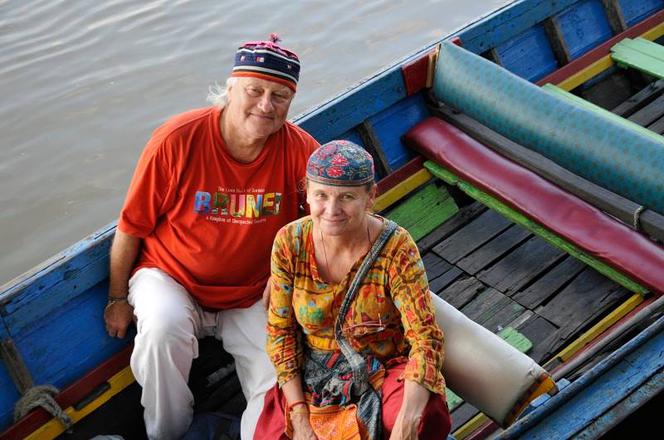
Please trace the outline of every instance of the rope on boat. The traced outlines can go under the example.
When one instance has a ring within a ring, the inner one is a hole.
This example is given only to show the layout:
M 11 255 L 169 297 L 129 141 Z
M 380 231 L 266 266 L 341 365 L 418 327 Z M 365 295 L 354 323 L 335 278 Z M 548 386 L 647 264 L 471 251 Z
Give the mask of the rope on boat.
M 60 392 L 57 388 L 51 385 L 34 386 L 33 380 L 24 362 L 22 357 L 11 338 L 6 338 L 0 341 L 0 358 L 4 363 L 17 389 L 22 396 L 15 405 L 14 410 L 14 421 L 17 421 L 25 416 L 34 408 L 41 407 L 62 423 L 67 431 L 74 424 L 71 419 L 53 398 Z
M 645 207 L 643 205 L 639 205 L 634 211 L 633 216 L 633 221 L 632 225 L 635 230 L 639 231 L 640 229 L 639 224 L 640 218 L 640 214 L 644 211 Z
M 14 409 L 14 421 L 17 421 L 29 413 L 33 409 L 40 407 L 44 409 L 63 424 L 67 431 L 73 426 L 73 421 L 65 412 L 55 400 L 54 397 L 60 392 L 57 388 L 51 385 L 41 385 L 39 386 L 34 386 L 27 390 L 21 398 L 17 402 Z

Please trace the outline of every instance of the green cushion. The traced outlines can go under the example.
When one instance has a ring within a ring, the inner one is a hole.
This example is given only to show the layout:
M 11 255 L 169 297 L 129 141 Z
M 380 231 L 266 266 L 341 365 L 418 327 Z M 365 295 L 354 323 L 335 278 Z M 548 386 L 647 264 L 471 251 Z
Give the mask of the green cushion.
M 550 94 L 495 64 L 462 48 L 447 42 L 442 44 L 434 79 L 434 91 L 438 99 L 452 106 L 512 140 L 541 154 L 582 177 L 647 207 L 664 214 L 664 150 L 662 144 L 651 137 L 597 113 Z

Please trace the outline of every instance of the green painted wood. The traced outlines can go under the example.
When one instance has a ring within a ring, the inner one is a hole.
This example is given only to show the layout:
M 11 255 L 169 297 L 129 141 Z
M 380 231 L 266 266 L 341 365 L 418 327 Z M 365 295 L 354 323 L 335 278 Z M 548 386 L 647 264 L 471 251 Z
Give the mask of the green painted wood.
M 559 347 L 558 327 L 536 313 L 519 325 L 515 325 L 516 329 L 531 341 L 534 341 L 534 345 L 528 354 L 532 359 L 539 363 L 543 360 L 547 360 L 551 355 L 549 354 Z
M 561 237 L 506 205 L 495 198 L 460 179 L 450 171 L 431 161 L 426 161 L 424 165 L 431 173 L 445 181 L 458 187 L 467 194 L 477 200 L 498 212 L 510 220 L 526 228 L 550 243 L 595 269 L 607 277 L 631 291 L 643 295 L 647 294 L 648 290 L 625 275 L 583 251 L 579 248 Z
M 459 209 L 453 199 L 443 187 L 438 187 L 433 183 L 426 186 L 395 208 L 389 212 L 386 216 L 401 226 L 408 230 L 415 241 L 420 239 L 434 230 L 440 225 L 455 214 Z
M 611 120 L 628 128 L 639 132 L 660 143 L 664 146 L 664 138 L 660 135 L 636 123 L 617 115 L 594 104 L 564 90 L 552 84 L 546 84 L 541 88 L 546 92 L 559 97 L 588 110 L 603 118 Z
M 660 79 L 664 78 L 664 58 L 660 58 L 660 48 L 647 47 L 643 43 L 636 40 L 624 39 L 611 49 L 611 56 L 613 60 L 623 67 L 627 66 L 636 69 Z M 652 45 L 659 46 L 655 43 L 648 42 Z
M 447 403 L 449 411 L 453 410 L 461 404 L 463 403 L 463 399 L 454 393 L 451 389 L 447 388 L 445 392 L 446 396 Z
M 656 59 L 660 61 L 664 61 L 664 46 L 661 45 L 654 42 L 641 37 L 638 37 L 634 39 L 625 39 L 620 42 L 615 46 L 619 46 L 622 42 L 622 47 L 628 47 L 631 49 L 644 54 L 648 56 Z
M 496 334 L 512 346 L 516 348 L 523 353 L 527 353 L 533 347 L 533 343 L 524 335 L 515 329 L 511 327 L 507 327 Z
M 487 208 L 483 205 L 477 202 L 471 204 L 463 207 L 454 216 L 430 233 L 417 242 L 421 253 L 426 252 L 438 243 L 455 232 L 476 217 L 480 213 L 484 212 Z

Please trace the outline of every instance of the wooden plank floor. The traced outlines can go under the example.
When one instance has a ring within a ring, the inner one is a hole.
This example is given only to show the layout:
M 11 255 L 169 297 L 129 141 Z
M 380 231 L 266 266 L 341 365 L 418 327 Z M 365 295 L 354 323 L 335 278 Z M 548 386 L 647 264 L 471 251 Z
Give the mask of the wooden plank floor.
M 526 353 L 540 364 L 544 364 L 586 330 L 630 296 L 630 292 L 579 261 L 490 211 L 483 211 L 476 204 L 462 209 L 455 217 L 420 241 L 420 249 L 425 259 L 432 260 L 431 253 L 440 258 L 436 263 L 439 268 L 449 262 L 444 273 L 431 272 L 438 277 L 430 278 L 430 288 L 437 294 L 493 333 L 510 325 L 531 340 L 533 347 Z M 616 114 L 632 121 L 658 134 L 664 134 L 664 80 L 656 80 L 611 110 Z M 470 405 L 464 402 L 452 412 L 452 432 L 463 425 L 479 412 Z
M 651 83 L 624 102 L 612 109 L 612 112 L 640 125 L 658 134 L 664 134 L 664 80 L 658 80 Z
M 431 290 L 472 319 L 495 333 L 511 325 L 533 342 L 533 346 L 527 354 L 541 364 L 552 358 L 562 348 L 630 295 L 629 291 L 517 225 L 513 224 L 494 211 L 481 209 L 476 203 L 465 208 L 418 242 L 429 280 Z M 453 430 L 462 425 L 479 412 L 465 402 L 452 412 Z

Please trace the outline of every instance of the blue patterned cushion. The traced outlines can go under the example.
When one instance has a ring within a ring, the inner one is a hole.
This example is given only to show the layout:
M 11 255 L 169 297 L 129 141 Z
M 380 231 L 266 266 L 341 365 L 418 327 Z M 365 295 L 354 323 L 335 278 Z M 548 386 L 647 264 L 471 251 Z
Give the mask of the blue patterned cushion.
M 434 92 L 438 99 L 452 106 L 505 136 L 547 157 L 573 172 L 593 182 L 658 212 L 664 214 L 664 138 L 659 142 L 614 122 L 545 92 L 535 85 L 524 80 L 495 64 L 449 42 L 442 43 L 434 80 Z

